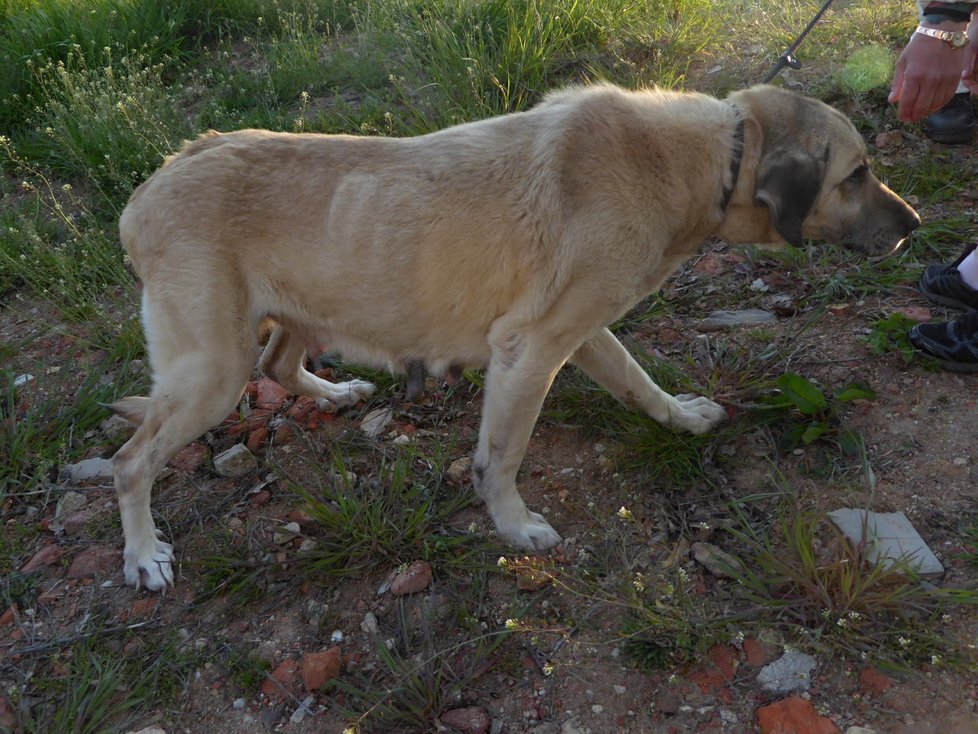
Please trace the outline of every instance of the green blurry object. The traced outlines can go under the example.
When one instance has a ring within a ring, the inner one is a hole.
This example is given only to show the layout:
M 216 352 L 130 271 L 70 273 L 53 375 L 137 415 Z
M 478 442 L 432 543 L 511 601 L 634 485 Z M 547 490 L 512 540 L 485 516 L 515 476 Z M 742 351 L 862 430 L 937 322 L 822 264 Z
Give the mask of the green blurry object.
M 890 51 L 880 46 L 867 46 L 854 52 L 846 63 L 840 75 L 842 83 L 851 91 L 863 93 L 880 86 L 888 84 L 892 74 L 894 62 Z

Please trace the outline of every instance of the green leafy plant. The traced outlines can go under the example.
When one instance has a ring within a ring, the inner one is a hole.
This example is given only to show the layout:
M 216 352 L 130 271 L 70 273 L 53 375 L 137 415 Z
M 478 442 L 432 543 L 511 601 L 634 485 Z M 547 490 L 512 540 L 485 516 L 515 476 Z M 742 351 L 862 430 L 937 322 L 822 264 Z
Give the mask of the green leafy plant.
M 865 343 L 874 354 L 895 354 L 904 364 L 908 364 L 914 360 L 918 354 L 909 341 L 907 333 L 917 322 L 898 312 L 878 320 L 874 323 L 870 332 L 864 339 Z
M 876 392 L 864 385 L 852 383 L 837 390 L 830 397 L 814 383 L 796 373 L 783 373 L 777 380 L 778 393 L 767 398 L 764 408 L 788 412 L 789 421 L 783 436 L 783 443 L 790 448 L 803 444 L 808 445 L 821 438 L 832 438 L 837 441 L 842 449 L 848 453 L 857 453 L 862 445 L 861 437 L 852 431 L 842 430 L 839 425 L 839 414 L 843 404 L 858 400 L 873 400 Z

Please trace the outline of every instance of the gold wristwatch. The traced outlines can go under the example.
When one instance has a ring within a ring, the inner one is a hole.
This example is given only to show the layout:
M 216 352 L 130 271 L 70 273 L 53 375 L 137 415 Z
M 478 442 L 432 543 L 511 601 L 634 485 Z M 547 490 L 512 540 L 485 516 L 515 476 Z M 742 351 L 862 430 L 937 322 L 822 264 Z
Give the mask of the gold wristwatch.
M 922 26 L 918 26 L 915 31 L 916 34 L 920 34 L 941 40 L 947 43 L 954 48 L 962 48 L 968 43 L 969 39 L 964 31 L 949 31 L 930 28 Z

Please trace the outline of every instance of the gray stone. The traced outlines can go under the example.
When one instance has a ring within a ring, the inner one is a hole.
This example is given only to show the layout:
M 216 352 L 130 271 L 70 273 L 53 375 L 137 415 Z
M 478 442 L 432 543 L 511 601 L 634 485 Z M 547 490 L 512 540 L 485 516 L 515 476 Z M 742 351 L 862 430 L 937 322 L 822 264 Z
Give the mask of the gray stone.
M 370 635 L 375 635 L 379 633 L 379 626 L 377 618 L 372 612 L 368 612 L 361 623 L 361 629 L 366 633 Z
M 562 724 L 561 729 L 561 734 L 590 734 L 591 732 L 590 728 L 583 725 L 579 717 L 575 716 Z
M 864 727 L 858 726 L 852 726 L 847 729 L 845 734 L 877 734 L 876 730 Z
M 299 724 L 308 715 L 314 715 L 312 708 L 312 706 L 315 702 L 315 696 L 310 695 L 303 699 L 298 708 L 294 711 L 290 717 L 290 722 L 294 724 Z
M 761 309 L 746 309 L 744 310 L 721 310 L 712 312 L 708 317 L 695 324 L 697 330 L 703 332 L 716 331 L 739 326 L 748 326 L 776 321 L 775 313 Z
M 889 513 L 876 513 L 863 510 L 846 508 L 830 512 L 829 516 L 844 534 L 855 544 L 867 544 L 869 561 L 881 564 L 888 568 L 904 563 L 921 575 L 943 574 L 944 567 L 914 528 L 903 512 Z
M 301 528 L 298 522 L 291 522 L 278 528 L 273 534 L 273 542 L 278 545 L 283 545 L 290 542 L 301 534 Z
M 117 442 L 126 440 L 133 435 L 136 429 L 135 426 L 117 414 L 113 414 L 100 423 L 99 428 L 102 433 L 108 440 Z
M 68 491 L 63 494 L 57 503 L 55 513 L 55 519 L 60 519 L 70 514 L 84 509 L 87 505 L 87 497 L 81 493 L 72 491 Z
M 229 449 L 214 457 L 214 468 L 219 475 L 229 478 L 239 477 L 257 468 L 257 460 L 244 444 L 236 444 Z
M 808 690 L 811 685 L 811 673 L 817 664 L 815 658 L 797 650 L 789 650 L 779 659 L 762 668 L 757 677 L 757 681 L 765 691 L 778 694 L 785 694 L 800 690 Z
M 113 475 L 112 466 L 112 460 L 103 458 L 91 458 L 66 466 L 64 470 L 70 482 L 75 483 L 98 480 L 112 479 Z
M 715 577 L 736 579 L 743 570 L 741 563 L 735 558 L 714 545 L 706 542 L 694 542 L 690 548 L 694 559 L 702 565 Z
M 365 415 L 360 424 L 360 430 L 369 437 L 375 438 L 382 434 L 384 430 L 391 421 L 393 417 L 393 410 L 389 408 L 372 410 Z

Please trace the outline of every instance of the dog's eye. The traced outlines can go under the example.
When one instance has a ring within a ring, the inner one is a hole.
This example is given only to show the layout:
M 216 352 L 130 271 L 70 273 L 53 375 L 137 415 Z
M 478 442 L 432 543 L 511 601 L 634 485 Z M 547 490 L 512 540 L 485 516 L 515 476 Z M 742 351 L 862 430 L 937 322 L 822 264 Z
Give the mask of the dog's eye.
M 865 179 L 869 171 L 868 165 L 862 164 L 853 171 L 845 180 L 845 182 L 857 183 Z

